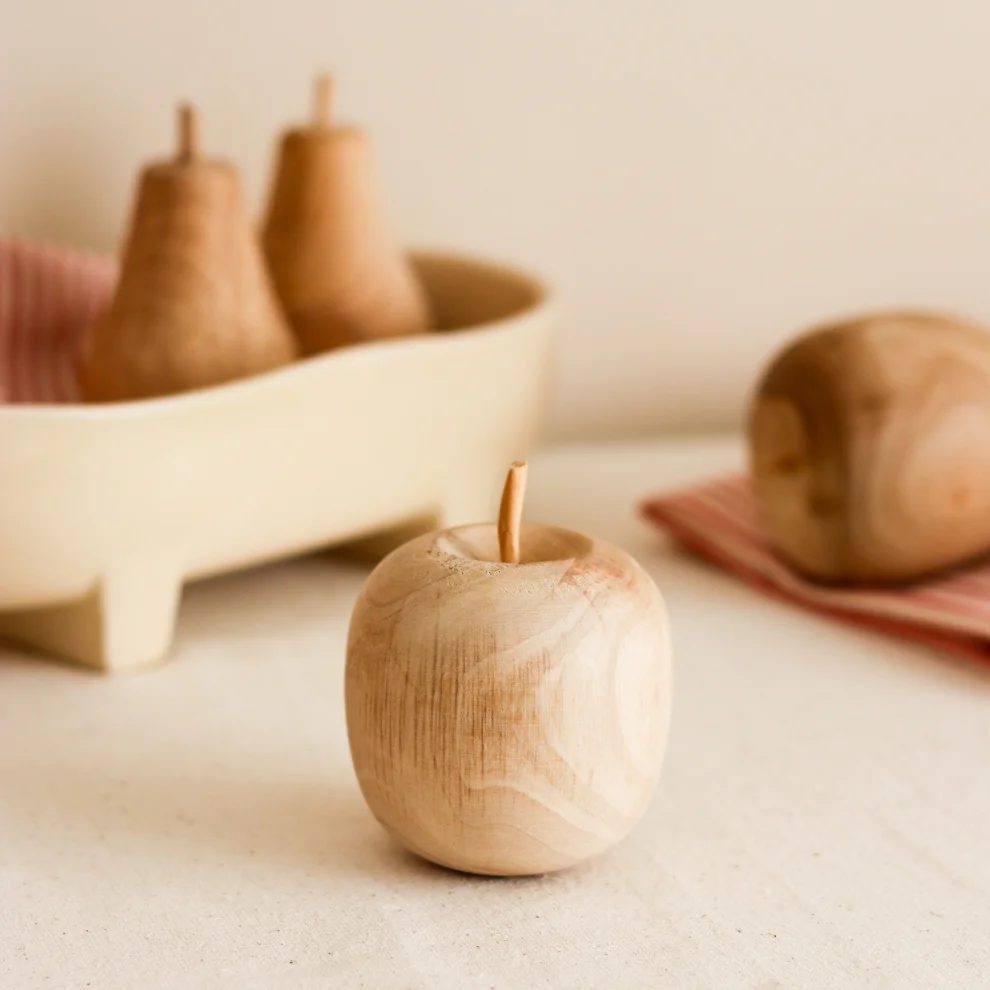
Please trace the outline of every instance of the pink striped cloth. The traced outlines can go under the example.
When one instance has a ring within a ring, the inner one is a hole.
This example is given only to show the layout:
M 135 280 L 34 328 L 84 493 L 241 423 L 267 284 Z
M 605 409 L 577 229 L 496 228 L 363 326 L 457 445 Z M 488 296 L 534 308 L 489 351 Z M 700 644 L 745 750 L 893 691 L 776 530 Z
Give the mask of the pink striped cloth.
M 108 305 L 118 273 L 115 259 L 52 246 L 0 238 L 0 403 L 52 403 L 76 401 L 79 397 L 78 366 L 93 326 Z
M 990 660 L 990 562 L 945 577 L 901 589 L 843 589 L 820 586 L 804 580 L 779 559 L 763 538 L 756 503 L 748 477 L 735 474 L 650 499 L 641 505 L 642 513 L 687 547 L 761 591 L 824 614 L 972 659 Z

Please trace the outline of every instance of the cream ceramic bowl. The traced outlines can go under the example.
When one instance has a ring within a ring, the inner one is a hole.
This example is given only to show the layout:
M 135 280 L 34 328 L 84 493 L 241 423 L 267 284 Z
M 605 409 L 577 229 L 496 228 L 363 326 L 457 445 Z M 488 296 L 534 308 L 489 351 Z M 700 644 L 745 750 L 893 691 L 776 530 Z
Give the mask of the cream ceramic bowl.
M 4 491 L 0 506 L 0 635 L 105 671 L 121 671 L 159 662 L 167 656 L 183 583 L 358 538 L 419 520 L 423 529 L 493 519 L 506 464 L 529 453 L 536 438 L 545 399 L 553 314 L 546 290 L 536 279 L 510 268 L 453 255 L 421 253 L 412 256 L 444 332 L 338 350 L 253 379 L 164 399 L 105 405 L 0 405 L 0 470 Z

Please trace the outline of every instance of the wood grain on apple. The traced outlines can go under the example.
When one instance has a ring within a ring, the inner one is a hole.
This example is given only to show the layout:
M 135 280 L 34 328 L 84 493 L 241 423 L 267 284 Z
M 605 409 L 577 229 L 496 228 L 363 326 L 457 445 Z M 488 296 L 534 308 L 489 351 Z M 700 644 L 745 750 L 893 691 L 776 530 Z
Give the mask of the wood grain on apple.
M 957 319 L 921 312 L 886 312 L 817 329 L 798 338 L 774 360 L 758 385 L 749 420 L 751 470 L 767 533 L 781 554 L 801 572 L 818 579 L 851 582 L 911 581 L 961 563 L 990 549 L 990 338 L 982 328 Z
M 350 627 L 346 679 L 348 732 L 355 769 L 365 797 L 379 821 L 411 850 L 440 864 L 466 871 L 502 875 L 540 873 L 563 868 L 603 851 L 625 836 L 645 810 L 660 770 L 669 724 L 671 677 L 667 618 L 661 595 L 650 577 L 624 552 L 604 542 L 551 526 L 523 524 L 519 535 L 520 563 L 502 563 L 496 525 L 480 524 L 431 533 L 402 546 L 376 567 L 358 599 Z

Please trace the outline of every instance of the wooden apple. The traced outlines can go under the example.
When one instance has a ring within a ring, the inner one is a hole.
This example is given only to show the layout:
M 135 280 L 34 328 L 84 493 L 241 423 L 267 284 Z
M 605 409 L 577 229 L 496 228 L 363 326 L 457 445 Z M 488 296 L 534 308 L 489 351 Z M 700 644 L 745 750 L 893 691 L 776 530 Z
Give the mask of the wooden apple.
M 757 386 L 749 415 L 750 468 L 767 536 L 791 566 L 812 578 L 843 583 L 912 582 L 990 551 L 990 337 L 983 328 L 958 319 L 925 312 L 877 312 L 862 318 L 823 326 L 797 337 L 773 359 Z
M 408 849 L 439 864 L 467 872 L 497 875 L 537 874 L 562 869 L 604 851 L 626 835 L 646 809 L 659 774 L 669 726 L 671 669 L 667 614 L 662 598 L 651 578 L 628 554 L 604 542 L 549 525 L 519 525 L 526 465 L 510 468 L 498 524 L 469 525 L 427 534 L 400 547 L 378 565 L 362 589 L 351 620 L 346 665 L 346 713 L 351 754 L 363 794 L 379 822 Z

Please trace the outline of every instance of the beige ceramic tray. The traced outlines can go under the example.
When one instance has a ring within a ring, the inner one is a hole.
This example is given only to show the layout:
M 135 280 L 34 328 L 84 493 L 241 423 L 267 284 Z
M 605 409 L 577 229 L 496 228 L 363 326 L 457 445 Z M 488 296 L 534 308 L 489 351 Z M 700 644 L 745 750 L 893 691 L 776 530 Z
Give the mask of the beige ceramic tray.
M 506 464 L 526 455 L 535 441 L 546 391 L 552 307 L 539 281 L 501 266 L 455 256 L 420 253 L 413 258 L 445 332 L 336 351 L 251 380 L 168 398 L 102 406 L 0 405 L 0 473 L 5 491 L 0 506 L 0 635 L 108 672 L 136 668 L 167 657 L 182 585 L 191 580 L 363 537 L 413 520 L 450 525 L 492 519 Z

